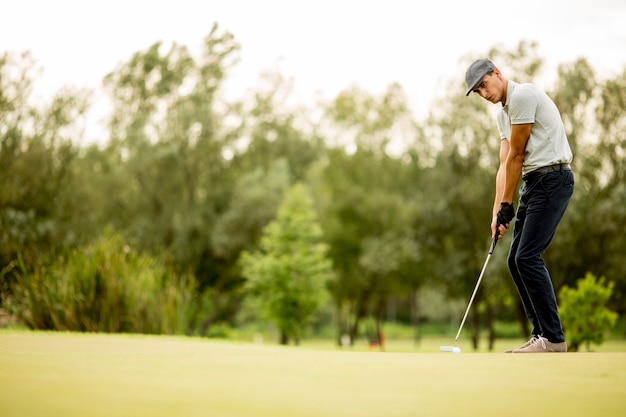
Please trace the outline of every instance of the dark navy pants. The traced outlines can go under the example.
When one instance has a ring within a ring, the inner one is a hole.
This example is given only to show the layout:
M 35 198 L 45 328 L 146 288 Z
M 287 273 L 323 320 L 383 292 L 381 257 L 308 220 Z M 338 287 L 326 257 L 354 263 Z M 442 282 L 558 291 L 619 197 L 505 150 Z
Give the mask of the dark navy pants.
M 546 337 L 550 342 L 557 343 L 565 341 L 554 290 L 550 275 L 546 267 L 542 256 L 551 243 L 558 225 L 564 214 L 574 190 L 574 175 L 570 170 L 535 174 L 531 173 L 525 178 L 519 194 L 519 199 L 511 246 L 508 258 L 508 266 L 523 303 L 527 315 L 533 326 L 532 334 Z

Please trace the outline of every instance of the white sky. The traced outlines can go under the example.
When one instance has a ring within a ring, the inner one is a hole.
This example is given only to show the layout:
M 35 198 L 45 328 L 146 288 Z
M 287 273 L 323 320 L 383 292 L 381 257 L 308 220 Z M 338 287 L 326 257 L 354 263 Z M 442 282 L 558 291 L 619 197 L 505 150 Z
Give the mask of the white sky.
M 626 65 L 626 0 L 540 0 L 480 2 L 476 3 L 466 0 L 419 1 L 415 0 L 195 0 L 0 0 L 0 52 L 30 50 L 45 72 L 37 83 L 37 95 L 45 99 L 64 85 L 98 89 L 104 76 L 135 52 L 144 50 L 157 41 L 182 43 L 196 54 L 214 22 L 218 23 L 221 31 L 230 31 L 241 45 L 241 61 L 231 72 L 228 88 L 233 97 L 240 97 L 246 89 L 254 88 L 261 71 L 274 68 L 294 81 L 295 94 L 302 104 L 318 94 L 331 99 L 340 91 L 355 84 L 372 93 L 382 92 L 390 82 L 398 82 L 403 86 L 418 117 L 424 115 L 434 97 L 442 94 L 446 81 L 456 77 L 462 81 L 465 69 L 458 60 L 466 54 L 482 54 L 495 45 L 514 46 L 521 40 L 538 41 L 540 56 L 546 59 L 548 75 L 555 75 L 557 65 L 585 56 L 601 76 L 618 75 Z

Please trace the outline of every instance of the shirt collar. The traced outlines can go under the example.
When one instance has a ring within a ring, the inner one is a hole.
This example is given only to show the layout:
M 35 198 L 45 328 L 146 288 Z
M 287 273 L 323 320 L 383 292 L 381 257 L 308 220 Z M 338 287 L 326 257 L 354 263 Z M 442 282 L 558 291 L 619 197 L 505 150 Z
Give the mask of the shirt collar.
M 507 82 L 507 87 L 506 100 L 504 106 L 503 104 L 503 108 L 506 112 L 508 110 L 508 106 L 513 93 L 516 85 L 518 84 L 514 82 L 509 80 Z

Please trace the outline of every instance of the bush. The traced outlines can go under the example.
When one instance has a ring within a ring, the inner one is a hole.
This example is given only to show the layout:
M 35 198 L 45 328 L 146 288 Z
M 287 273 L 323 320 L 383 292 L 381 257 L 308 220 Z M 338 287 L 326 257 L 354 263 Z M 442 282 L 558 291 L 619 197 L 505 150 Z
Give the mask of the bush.
M 598 281 L 593 274 L 587 273 L 584 279 L 578 279 L 576 290 L 565 286 L 560 291 L 560 312 L 564 327 L 566 331 L 570 350 L 577 351 L 582 343 L 586 343 L 588 352 L 590 348 L 590 343 L 600 344 L 604 342 L 605 335 L 617 322 L 618 314 L 605 307 L 612 294 L 614 283 L 609 282 L 605 284 L 606 280 L 602 276 Z
M 186 309 L 191 297 L 190 279 L 178 277 L 169 271 L 164 260 L 137 253 L 125 241 L 120 234 L 106 233 L 93 244 L 72 251 L 68 255 L 40 264 L 31 274 L 23 271 L 18 280 L 18 286 L 10 308 L 28 327 L 35 329 L 105 332 L 120 332 L 181 334 L 185 332 L 187 317 Z

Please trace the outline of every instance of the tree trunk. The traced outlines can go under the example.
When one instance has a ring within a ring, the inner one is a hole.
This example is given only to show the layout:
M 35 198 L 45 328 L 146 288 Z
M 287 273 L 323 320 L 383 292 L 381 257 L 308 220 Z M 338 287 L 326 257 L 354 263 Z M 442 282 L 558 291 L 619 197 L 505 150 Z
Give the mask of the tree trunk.
M 420 324 L 420 313 L 419 308 L 418 293 L 417 289 L 413 288 L 411 290 L 410 302 L 410 306 L 411 324 L 414 330 L 414 341 L 418 343 L 421 341 L 422 334 L 422 330 Z
M 202 323 L 200 333 L 202 337 L 206 336 L 210 328 L 215 322 L 218 315 L 219 310 L 220 306 L 220 297 L 216 291 L 214 296 L 212 297 L 213 301 L 211 308 L 211 312 L 209 314 Z
M 383 318 L 384 313 L 385 309 L 385 303 L 381 300 L 378 307 L 378 311 L 376 317 L 376 337 L 379 349 L 384 352 L 384 336 L 382 328 Z
M 351 346 L 353 346 L 355 342 L 358 335 L 358 329 L 360 322 L 361 317 L 359 313 L 357 313 L 351 326 L 349 332 L 350 342 Z
M 339 347 L 343 346 L 343 338 L 346 333 L 347 324 L 346 323 L 347 321 L 344 316 L 344 312 L 340 302 L 336 301 L 335 303 L 336 319 L 336 342 Z
M 358 335 L 358 329 L 361 319 L 365 318 L 367 313 L 366 310 L 366 302 L 363 300 L 367 300 L 367 296 L 363 295 L 362 300 L 356 300 L 355 316 L 353 324 L 350 330 L 351 345 L 355 345 L 354 344 Z

